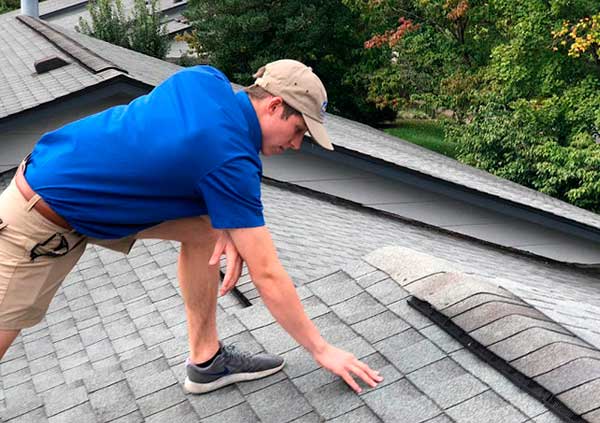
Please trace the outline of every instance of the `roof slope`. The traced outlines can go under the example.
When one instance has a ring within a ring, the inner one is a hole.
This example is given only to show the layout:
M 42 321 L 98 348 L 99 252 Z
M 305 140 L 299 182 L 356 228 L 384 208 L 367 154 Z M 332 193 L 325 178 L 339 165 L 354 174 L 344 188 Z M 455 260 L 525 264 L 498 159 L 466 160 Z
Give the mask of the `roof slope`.
M 365 125 L 335 116 L 329 116 L 326 121 L 326 126 L 333 142 L 337 146 L 430 176 L 522 205 L 526 207 L 531 207 L 559 217 L 586 225 L 597 230 L 600 229 L 600 215 L 587 211 L 528 188 L 466 165 L 452 159 L 407 142 Z
M 0 18 L 0 73 L 2 80 L 0 87 L 0 119 L 7 117 L 119 77 L 142 83 L 153 87 L 181 68 L 176 65 L 126 49 L 32 18 L 20 16 Z M 50 56 L 57 56 L 66 60 L 69 65 L 38 75 L 34 70 L 34 61 Z
M 397 283 L 445 270 L 470 270 L 494 278 L 501 277 L 531 283 L 531 293 L 543 282 L 555 289 L 564 284 L 564 291 L 544 293 L 549 298 L 566 295 L 586 306 L 593 306 L 600 291 L 596 276 L 559 265 L 552 265 L 496 250 L 353 207 L 341 206 L 286 189 L 264 184 L 263 193 L 267 219 L 283 263 L 299 285 L 298 290 L 307 311 L 329 340 L 356 353 L 382 372 L 387 380 L 377 389 L 354 395 L 345 385 L 322 370 L 271 319 L 246 275 L 239 287 L 255 304 L 244 309 L 232 295 L 219 299 L 218 323 L 221 337 L 256 352 L 265 349 L 284 354 L 288 362 L 285 371 L 262 381 L 236 385 L 204 396 L 184 395 L 182 365 L 187 353 L 185 313 L 176 282 L 177 243 L 140 241 L 128 257 L 92 246 L 66 280 L 43 323 L 23 332 L 0 366 L 2 417 L 10 422 L 28 419 L 38 421 L 112 421 L 122 417 L 134 421 L 249 421 L 279 422 L 329 419 L 333 421 L 524 422 L 557 421 L 540 402 L 519 391 L 512 383 L 483 363 L 407 304 L 408 289 Z M 358 258 L 380 246 L 402 244 L 416 257 L 415 249 L 449 261 L 398 259 L 396 249 L 383 249 L 366 257 L 370 264 Z M 591 422 L 600 421 L 587 400 L 585 417 Z M 548 383 L 563 383 L 562 373 L 551 374 Z M 4 174 L 0 180 L 6 184 L 10 175 Z

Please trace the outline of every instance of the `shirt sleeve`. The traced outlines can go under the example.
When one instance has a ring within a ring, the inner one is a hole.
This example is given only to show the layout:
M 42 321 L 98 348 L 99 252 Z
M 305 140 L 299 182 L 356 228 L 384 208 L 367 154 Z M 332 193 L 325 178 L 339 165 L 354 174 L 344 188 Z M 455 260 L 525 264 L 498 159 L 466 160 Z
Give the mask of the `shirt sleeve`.
M 212 226 L 217 229 L 228 229 L 264 226 L 263 208 L 261 200 L 260 184 L 261 172 L 249 159 L 237 158 L 228 162 L 209 173 L 199 182 L 198 187 L 204 198 Z

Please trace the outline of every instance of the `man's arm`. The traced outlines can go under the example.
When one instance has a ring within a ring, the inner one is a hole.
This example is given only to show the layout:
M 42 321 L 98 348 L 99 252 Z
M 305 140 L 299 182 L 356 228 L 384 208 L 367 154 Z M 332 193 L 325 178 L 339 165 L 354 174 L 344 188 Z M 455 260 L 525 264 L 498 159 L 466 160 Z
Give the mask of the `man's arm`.
M 382 379 L 379 374 L 357 359 L 351 354 L 330 345 L 322 338 L 318 330 L 305 313 L 292 281 L 278 259 L 268 228 L 264 227 L 233 229 L 227 231 L 235 247 L 247 265 L 252 279 L 268 309 L 278 322 L 296 341 L 310 352 L 318 363 L 328 370 L 341 377 L 357 392 L 361 391 L 351 375 L 356 375 L 373 387 Z

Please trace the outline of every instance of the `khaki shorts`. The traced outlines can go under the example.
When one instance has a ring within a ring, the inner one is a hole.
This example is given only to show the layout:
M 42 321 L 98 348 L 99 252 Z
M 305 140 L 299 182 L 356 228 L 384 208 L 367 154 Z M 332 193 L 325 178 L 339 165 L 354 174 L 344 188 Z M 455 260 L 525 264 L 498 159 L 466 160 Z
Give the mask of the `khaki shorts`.
M 135 235 L 115 240 L 98 240 L 80 234 L 73 230 L 67 230 L 51 222 L 41 215 L 33 208 L 39 198 L 36 194 L 30 201 L 26 201 L 17 188 L 14 179 L 0 196 L 0 329 L 21 329 L 35 325 L 43 319 L 50 303 L 62 281 L 75 265 L 83 253 L 88 243 L 97 244 L 107 248 L 127 254 L 135 242 Z

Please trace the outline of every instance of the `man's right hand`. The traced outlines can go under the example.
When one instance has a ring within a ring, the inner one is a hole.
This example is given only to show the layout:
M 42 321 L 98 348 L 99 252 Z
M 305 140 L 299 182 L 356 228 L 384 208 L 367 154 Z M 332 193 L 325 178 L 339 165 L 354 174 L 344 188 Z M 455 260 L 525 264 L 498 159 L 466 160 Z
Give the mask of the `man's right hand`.
M 353 375 L 358 377 L 371 387 L 374 387 L 383 380 L 378 371 L 373 370 L 366 364 L 357 359 L 354 355 L 350 353 L 335 347 L 327 343 L 322 350 L 313 354 L 314 359 L 324 368 L 340 377 L 357 393 L 361 393 L 362 390 L 354 379 Z

